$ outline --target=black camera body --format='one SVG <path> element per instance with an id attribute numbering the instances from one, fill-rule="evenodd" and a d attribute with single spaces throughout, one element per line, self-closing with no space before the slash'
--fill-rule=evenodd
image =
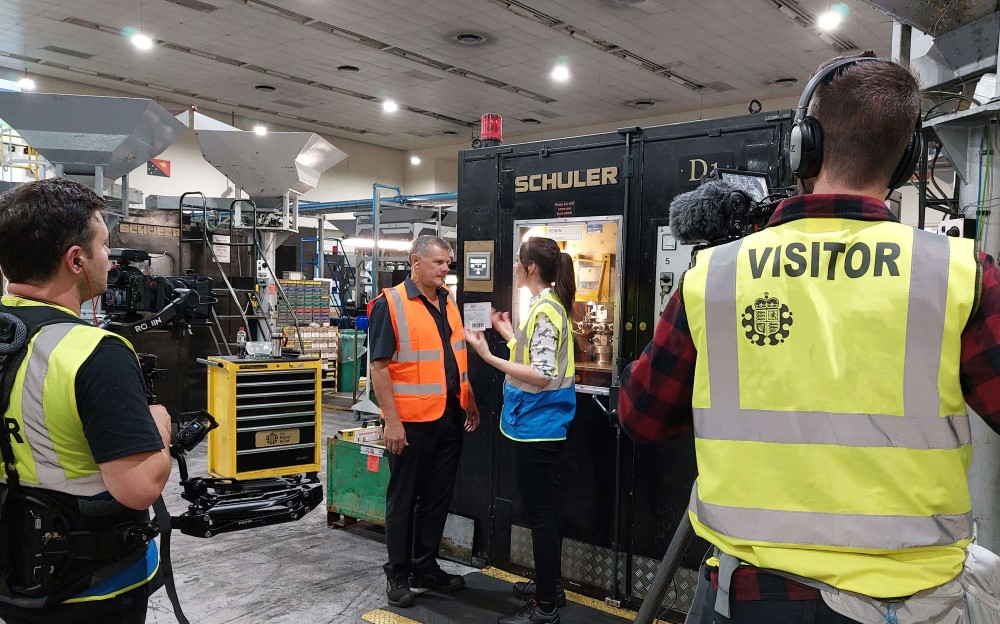
<path id="1" fill-rule="evenodd" d="M 151 260 L 149 254 L 141 250 L 114 248 L 108 256 L 117 263 L 108 272 L 107 288 L 102 299 L 103 310 L 111 318 L 124 321 L 137 320 L 140 312 L 156 314 L 172 303 L 179 300 L 190 319 L 205 320 L 209 319 L 212 297 L 212 278 L 192 273 L 181 276 L 164 276 L 148 275 L 133 264 Z"/>

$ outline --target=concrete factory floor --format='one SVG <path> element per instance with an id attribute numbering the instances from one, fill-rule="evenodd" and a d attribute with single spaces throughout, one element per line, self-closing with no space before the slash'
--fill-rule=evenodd
<path id="1" fill-rule="evenodd" d="M 386 556 L 382 535 L 360 523 L 348 529 L 327 528 L 325 502 L 299 521 L 220 535 L 209 539 L 200 539 L 173 532 L 171 540 L 172 559 L 178 594 L 185 614 L 193 624 L 265 623 L 328 624 L 357 624 L 364 614 L 386 607 L 385 578 L 382 569 Z M 323 466 L 320 473 L 325 493 L 325 440 L 339 429 L 358 426 L 350 412 L 325 407 L 323 411 Z M 176 622 L 165 589 L 161 589 L 151 599 L 147 622 L 151 624 L 170 624 Z M 181 498 L 176 464 L 163 496 L 172 514 L 178 515 L 187 509 L 188 503 Z M 206 476 L 207 448 L 204 443 L 187 457 L 190 476 Z M 349 405 L 351 398 L 325 393 L 324 405 Z M 442 567 L 452 573 L 465 574 L 475 569 L 442 560 Z"/>
<path id="2" fill-rule="evenodd" d="M 171 538 L 172 562 L 181 607 L 191 624 L 361 624 L 430 624 L 473 623 L 492 624 L 499 616 L 514 612 L 522 603 L 511 594 L 511 582 L 524 579 L 492 568 L 482 571 L 441 559 L 441 566 L 448 572 L 466 576 L 467 589 L 450 594 L 418 592 L 416 608 L 396 609 L 388 607 L 383 569 L 386 553 L 381 528 L 361 522 L 345 529 L 328 529 L 326 507 L 326 440 L 341 429 L 359 426 L 349 409 L 352 396 L 325 391 L 322 434 L 323 448 L 320 476 L 324 489 L 323 503 L 300 521 L 224 534 L 206 540 L 173 532 Z M 619 624 L 634 621 L 634 612 L 607 607 L 599 601 L 567 591 L 571 603 L 560 611 L 565 624 Z M 164 588 L 151 597 L 148 624 L 174 624 L 176 618 Z M 187 511 L 188 503 L 182 499 L 176 462 L 164 498 L 173 516 Z M 203 444 L 188 456 L 189 476 L 207 476 L 207 444 Z"/>

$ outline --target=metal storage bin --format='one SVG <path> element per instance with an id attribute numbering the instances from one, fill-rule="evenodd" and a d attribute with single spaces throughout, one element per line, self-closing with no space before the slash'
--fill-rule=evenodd
<path id="1" fill-rule="evenodd" d="M 293 360 L 251 360 L 224 356 L 207 358 L 213 364 L 208 367 L 208 408 L 218 421 L 220 426 L 209 434 L 208 469 L 212 475 L 233 478 L 252 478 L 318 472 L 320 467 L 321 395 L 321 364 L 319 358 L 301 358 Z"/>

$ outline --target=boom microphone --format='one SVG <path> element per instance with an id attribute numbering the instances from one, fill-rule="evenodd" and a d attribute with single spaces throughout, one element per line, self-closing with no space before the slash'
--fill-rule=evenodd
<path id="1" fill-rule="evenodd" d="M 732 213 L 731 198 L 737 189 L 726 181 L 714 180 L 703 183 L 694 190 L 676 196 L 671 203 L 669 209 L 669 222 L 673 236 L 684 244 L 719 241 L 728 237 Z"/>

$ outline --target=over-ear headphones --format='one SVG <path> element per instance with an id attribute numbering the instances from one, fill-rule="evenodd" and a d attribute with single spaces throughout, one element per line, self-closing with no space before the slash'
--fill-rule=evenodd
<path id="1" fill-rule="evenodd" d="M 883 60 L 876 57 L 852 57 L 837 60 L 821 70 L 807 84 L 798 103 L 789 140 L 789 164 L 795 176 L 800 179 L 812 178 L 819 174 L 823 158 L 823 135 L 819 120 L 808 115 L 808 109 L 811 98 L 821 83 L 827 80 L 846 66 L 870 60 Z M 902 186 L 910 179 L 922 152 L 923 142 L 919 115 L 909 143 L 893 173 L 887 188 L 893 190 Z"/>

